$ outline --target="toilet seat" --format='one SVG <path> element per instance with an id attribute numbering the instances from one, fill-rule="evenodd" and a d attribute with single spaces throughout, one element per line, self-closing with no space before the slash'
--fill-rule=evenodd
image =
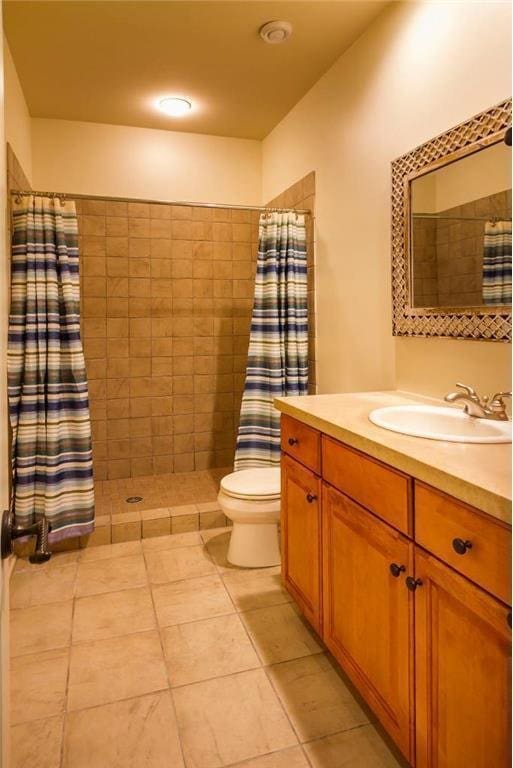
<path id="1" fill-rule="evenodd" d="M 280 467 L 264 467 L 238 471 L 223 477 L 220 484 L 221 490 L 226 495 L 236 499 L 240 499 L 250 501 L 272 501 L 280 498 L 281 489 L 280 482 Z"/>

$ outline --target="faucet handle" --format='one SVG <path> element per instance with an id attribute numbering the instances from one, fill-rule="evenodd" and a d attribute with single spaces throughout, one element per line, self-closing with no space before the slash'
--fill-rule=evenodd
<path id="1" fill-rule="evenodd" d="M 490 407 L 494 410 L 503 410 L 505 407 L 504 398 L 512 398 L 512 392 L 505 391 L 496 393 L 489 398 L 488 402 Z"/>
<path id="2" fill-rule="evenodd" d="M 456 387 L 463 389 L 470 397 L 477 398 L 477 394 L 475 390 L 470 386 L 463 383 L 456 383 Z"/>
<path id="3" fill-rule="evenodd" d="M 492 402 L 496 400 L 503 400 L 503 398 L 507 397 L 511 398 L 513 393 L 511 392 L 505 391 L 503 392 L 499 392 L 494 394 L 490 399 L 491 403 Z"/>
<path id="4" fill-rule="evenodd" d="M 495 418 L 506 421 L 508 417 L 506 410 L 506 406 L 504 400 L 507 397 L 512 398 L 512 392 L 498 392 L 488 399 L 488 408 L 491 413 L 495 414 Z"/>

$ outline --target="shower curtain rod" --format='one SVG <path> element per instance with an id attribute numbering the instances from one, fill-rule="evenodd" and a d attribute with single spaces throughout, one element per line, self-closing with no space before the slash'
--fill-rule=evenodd
<path id="1" fill-rule="evenodd" d="M 269 206 L 254 206 L 223 204 L 179 201 L 159 200 L 93 195 L 52 192 L 47 192 L 28 190 L 16 190 L 12 189 L 9 194 L 21 196 L 30 195 L 45 197 L 56 197 L 60 199 L 85 199 L 102 200 L 116 202 L 138 203 L 167 205 L 171 205 L 185 207 L 197 207 L 217 209 L 228 209 L 269 212 L 293 212 L 299 214 L 311 214 L 311 210 L 307 209 L 275 207 Z"/>

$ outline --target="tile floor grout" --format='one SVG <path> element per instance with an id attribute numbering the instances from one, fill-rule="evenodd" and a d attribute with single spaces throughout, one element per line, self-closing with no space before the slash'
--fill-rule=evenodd
<path id="1" fill-rule="evenodd" d="M 26 606 L 30 608 L 64 604 L 72 602 L 69 640 L 66 645 L 49 648 L 47 652 L 58 651 L 66 651 L 66 680 L 60 713 L 46 717 L 36 717 L 15 725 L 25 725 L 29 723 L 38 723 L 45 724 L 49 720 L 57 717 L 61 718 L 60 755 L 58 763 L 52 763 L 52 768 L 73 768 L 67 756 L 68 742 L 74 732 L 70 728 L 70 721 L 83 712 L 97 710 L 103 713 L 103 707 L 119 705 L 124 702 L 136 701 L 167 692 L 176 727 L 177 742 L 182 758 L 184 768 L 192 768 L 193 763 L 184 741 L 183 723 L 179 719 L 176 698 L 178 692 L 195 688 L 223 680 L 233 680 L 244 674 L 261 672 L 272 695 L 272 705 L 282 716 L 287 725 L 294 743 L 237 760 L 226 762 L 220 757 L 220 767 L 225 768 L 244 768 L 245 764 L 292 750 L 299 750 L 307 766 L 314 768 L 316 764 L 306 750 L 304 745 L 313 744 L 352 731 L 372 725 L 371 721 L 339 728 L 334 724 L 320 735 L 302 740 L 300 722 L 295 723 L 286 706 L 275 678 L 271 674 L 271 670 L 303 660 L 328 657 L 327 649 L 308 627 L 297 613 L 297 609 L 285 593 L 279 598 L 272 598 L 270 603 L 243 609 L 239 607 L 226 582 L 226 578 L 230 576 L 231 571 L 224 568 L 208 548 L 208 542 L 228 531 L 220 529 L 216 534 L 205 535 L 205 539 L 199 534 L 201 541 L 197 543 L 159 549 L 145 548 L 141 545 L 137 550 L 137 556 L 142 556 L 146 583 L 77 596 L 80 566 L 92 562 L 101 570 L 101 565 L 112 560 L 122 561 L 134 555 L 112 554 L 108 557 L 88 560 L 83 560 L 80 556 L 70 565 L 75 565 L 71 598 Z M 72 666 L 72 654 L 74 650 L 86 646 L 93 647 L 99 643 L 119 640 L 123 638 L 146 635 L 155 637 L 155 632 L 158 636 L 158 646 L 160 650 L 158 663 L 164 666 L 166 684 L 144 692 L 104 701 L 101 697 L 94 703 L 69 710 L 70 685 Z M 166 631 L 175 628 L 189 627 L 205 625 L 208 621 L 235 616 L 255 657 L 256 665 L 232 671 L 225 671 L 206 677 L 174 685 L 169 672 L 173 657 L 168 657 L 164 638 Z M 85 600 L 143 589 L 150 596 L 153 627 L 131 631 L 125 629 L 118 634 L 73 642 L 73 633 L 76 623 L 76 607 Z M 207 615 L 170 624 L 160 623 L 155 594 L 159 587 L 188 583 L 215 576 L 230 607 L 230 612 L 212 615 Z M 318 650 L 308 649 L 308 645 L 298 655 L 290 649 L 293 655 L 282 659 L 266 662 L 263 652 L 252 633 L 243 619 L 245 615 L 262 615 L 262 612 L 288 608 L 289 606 L 296 614 L 301 624 L 319 646 Z M 194 547 L 200 547 L 207 561 L 215 566 L 215 572 L 191 576 L 155 583 L 151 582 L 147 555 L 153 553 L 172 553 L 190 549 Z M 261 573 L 265 585 L 266 571 L 272 569 L 248 569 L 244 571 L 234 568 L 232 573 L 237 574 L 247 573 L 248 579 L 256 579 L 258 591 L 258 577 Z M 35 655 L 35 650 L 12 657 L 18 659 Z M 26 609 L 22 608 L 12 608 L 13 614 Z M 57 571 L 68 564 L 54 565 Z M 25 574 L 25 570 L 18 570 L 17 574 Z M 242 575 L 239 583 L 244 583 L 245 579 Z M 113 768 L 119 768 L 120 764 L 116 762 Z M 266 576 L 274 576 L 279 574 L 271 573 Z M 233 585 L 234 589 L 238 586 L 237 582 Z M 326 768 L 337 768 L 333 765 Z M 188 761 L 185 754 L 189 754 Z"/>
<path id="2" fill-rule="evenodd" d="M 149 588 L 154 617 L 156 624 L 158 633 L 162 656 L 166 670 L 166 679 L 168 684 L 167 688 L 169 692 L 169 696 L 176 724 L 178 722 L 178 717 L 176 709 L 176 704 L 172 694 L 171 683 L 169 675 L 169 672 L 166 660 L 166 654 L 163 642 L 161 629 L 159 625 L 158 617 L 154 597 L 151 587 Z M 186 762 L 182 738 L 180 737 L 180 733 L 178 728 L 178 741 L 184 767 Z M 147 563 L 143 553 L 143 557 L 145 564 L 147 578 L 149 576 L 147 568 Z M 61 768 L 65 768 L 62 765 Z"/>

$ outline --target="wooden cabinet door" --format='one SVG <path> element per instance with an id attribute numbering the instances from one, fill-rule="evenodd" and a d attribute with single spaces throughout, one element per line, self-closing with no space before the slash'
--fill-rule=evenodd
<path id="1" fill-rule="evenodd" d="M 415 592 L 416 666 L 417 768 L 504 768 L 511 766 L 510 705 L 511 609 L 488 594 L 417 546 L 415 556 L 415 576 L 422 582 Z"/>
<path id="2" fill-rule="evenodd" d="M 400 533 L 330 486 L 323 484 L 323 569 L 324 573 L 323 612 L 324 641 L 407 759 L 412 763 L 414 754 L 413 727 L 413 593 L 406 588 L 405 577 L 413 572 L 413 544 Z"/>
<path id="3" fill-rule="evenodd" d="M 318 633 L 322 633 L 321 590 L 321 505 L 320 480 L 316 475 L 288 456 L 282 455 L 281 535 L 282 541 L 282 576 L 285 586 L 296 601 L 307 619 Z"/>

